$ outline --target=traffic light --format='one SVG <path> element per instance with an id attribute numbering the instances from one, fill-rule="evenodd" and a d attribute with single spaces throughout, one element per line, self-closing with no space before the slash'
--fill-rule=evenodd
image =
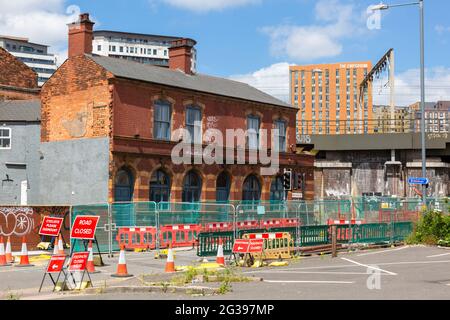
<path id="1" fill-rule="evenodd" d="M 292 170 L 288 169 L 285 169 L 284 171 L 283 178 L 283 182 L 284 190 L 287 191 L 291 191 L 292 189 Z"/>

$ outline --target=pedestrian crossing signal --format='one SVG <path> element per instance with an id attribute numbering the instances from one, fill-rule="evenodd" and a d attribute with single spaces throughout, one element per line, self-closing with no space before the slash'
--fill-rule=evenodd
<path id="1" fill-rule="evenodd" d="M 285 170 L 284 173 L 283 178 L 283 182 L 284 190 L 287 191 L 291 191 L 292 189 L 292 170 Z"/>

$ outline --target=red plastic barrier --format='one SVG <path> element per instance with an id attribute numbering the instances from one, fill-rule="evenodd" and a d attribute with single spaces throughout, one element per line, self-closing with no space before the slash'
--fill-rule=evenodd
<path id="1" fill-rule="evenodd" d="M 281 228 L 296 227 L 299 223 L 299 219 L 298 219 L 279 218 L 281 219 L 277 219 L 263 220 L 260 222 L 260 226 L 262 229 L 271 228 Z"/>
<path id="2" fill-rule="evenodd" d="M 259 229 L 260 227 L 260 225 L 258 221 L 256 220 L 249 220 L 247 221 L 240 221 L 236 223 L 236 225 L 237 229 L 242 230 Z"/>
<path id="3" fill-rule="evenodd" d="M 202 226 L 200 225 L 191 224 L 187 225 L 167 225 L 161 227 L 160 242 L 160 247 L 168 247 L 171 242 L 172 247 L 185 247 L 194 246 L 196 242 L 197 235 L 201 232 Z"/>
<path id="4" fill-rule="evenodd" d="M 203 227 L 202 228 L 202 232 L 221 232 L 232 231 L 233 229 L 233 223 L 227 222 L 214 222 L 210 223 L 205 223 Z"/>
<path id="5" fill-rule="evenodd" d="M 147 250 L 156 248 L 156 235 L 157 231 L 156 227 L 119 227 L 117 236 L 116 240 L 121 248 L 122 244 L 126 249 L 142 249 Z"/>

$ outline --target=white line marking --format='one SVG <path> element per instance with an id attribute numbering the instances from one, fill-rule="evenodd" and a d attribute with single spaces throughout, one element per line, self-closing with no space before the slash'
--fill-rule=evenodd
<path id="1" fill-rule="evenodd" d="M 375 270 L 381 271 L 391 275 L 396 275 L 398 274 L 388 271 L 372 266 L 364 264 L 354 261 L 350 259 L 344 258 L 340 258 L 344 260 L 355 264 L 358 265 Z"/>
<path id="2" fill-rule="evenodd" d="M 450 252 L 448 253 L 439 254 L 435 255 L 427 256 L 427 258 L 431 258 L 443 256 L 448 255 L 450 255 Z"/>
<path id="3" fill-rule="evenodd" d="M 339 275 L 367 275 L 367 273 L 359 272 L 326 272 L 308 271 L 278 271 L 277 274 L 281 273 L 290 274 L 320 274 Z M 265 272 L 266 271 L 261 271 L 258 273 L 273 273 L 272 270 L 268 270 Z"/>
<path id="4" fill-rule="evenodd" d="M 395 265 L 412 264 L 424 264 L 441 263 L 450 263 L 450 260 L 445 260 L 441 261 L 421 261 L 403 262 L 385 263 L 379 263 L 376 265 Z"/>
<path id="5" fill-rule="evenodd" d="M 363 256 L 376 254 L 383 253 L 387 253 L 395 251 L 403 250 L 404 249 L 409 248 L 409 246 L 405 246 L 403 247 L 398 248 L 394 249 L 391 249 L 379 251 L 365 253 L 357 255 L 358 257 Z"/>
<path id="6" fill-rule="evenodd" d="M 264 282 L 273 283 L 307 283 L 326 284 L 351 284 L 355 283 L 351 281 L 303 281 L 291 280 L 293 281 L 286 280 L 288 281 L 282 280 L 264 280 Z"/>

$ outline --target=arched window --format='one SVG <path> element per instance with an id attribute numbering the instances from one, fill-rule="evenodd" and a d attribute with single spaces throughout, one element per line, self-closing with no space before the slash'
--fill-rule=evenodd
<path id="1" fill-rule="evenodd" d="M 230 177 L 228 173 L 224 171 L 218 177 L 216 183 L 216 201 L 219 201 L 224 202 L 229 200 L 230 188 Z"/>
<path id="2" fill-rule="evenodd" d="M 286 193 L 284 189 L 283 177 L 281 176 L 276 176 L 273 180 L 271 184 L 270 193 L 270 200 L 275 201 L 284 201 L 286 197 L 285 198 Z"/>
<path id="3" fill-rule="evenodd" d="M 242 199 L 245 201 L 259 201 L 261 196 L 261 187 L 260 183 L 258 179 L 255 175 L 249 175 L 245 180 L 243 186 L 243 195 Z"/>
<path id="4" fill-rule="evenodd" d="M 184 179 L 183 184 L 182 201 L 185 202 L 196 202 L 200 201 L 202 185 L 202 181 L 199 175 L 194 171 L 189 171 L 186 175 Z"/>
<path id="5" fill-rule="evenodd" d="M 155 102 L 154 109 L 154 138 L 162 140 L 171 140 L 171 106 L 169 102 L 160 100 Z"/>
<path id="6" fill-rule="evenodd" d="M 150 191 L 149 200 L 156 202 L 168 202 L 170 197 L 170 178 L 167 173 L 160 169 L 154 172 L 150 180 Z"/>
<path id="7" fill-rule="evenodd" d="M 115 178 L 114 193 L 114 202 L 128 202 L 132 201 L 134 188 L 134 180 L 133 175 L 129 169 L 123 166 L 117 173 Z"/>

